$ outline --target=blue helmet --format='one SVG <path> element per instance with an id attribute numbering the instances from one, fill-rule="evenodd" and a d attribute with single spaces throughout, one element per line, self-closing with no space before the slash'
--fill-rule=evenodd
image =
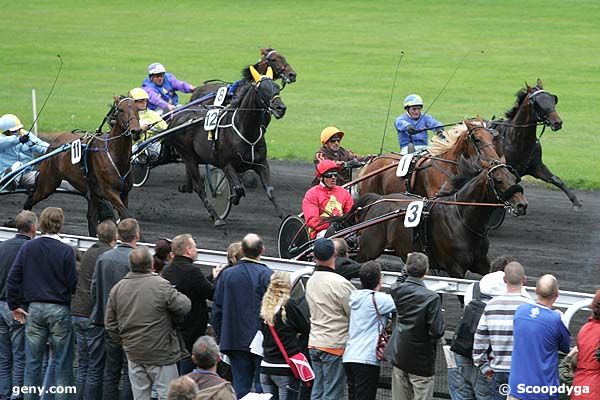
<path id="1" fill-rule="evenodd" d="M 404 108 L 407 109 L 408 107 L 415 106 L 419 106 L 423 107 L 423 103 L 424 104 L 422 99 L 419 95 L 415 94 L 409 94 L 404 100 Z"/>
<path id="2" fill-rule="evenodd" d="M 0 132 L 3 133 L 9 131 L 13 132 L 17 132 L 24 127 L 18 117 L 12 114 L 4 114 L 0 119 Z"/>

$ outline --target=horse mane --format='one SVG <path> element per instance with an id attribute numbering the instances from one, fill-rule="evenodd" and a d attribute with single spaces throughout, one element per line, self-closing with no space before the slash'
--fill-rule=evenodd
<path id="1" fill-rule="evenodd" d="M 521 106 L 528 92 L 526 88 L 522 88 L 514 95 L 518 98 L 515 102 L 514 106 L 505 113 L 506 118 L 511 119 L 515 116 L 518 110 Z"/>
<path id="2" fill-rule="evenodd" d="M 449 185 L 447 189 L 445 189 L 439 193 L 438 197 L 451 195 L 455 193 L 465 185 L 481 173 L 482 169 L 478 155 L 467 158 L 461 155 L 458 161 L 458 170 L 456 175 L 449 180 Z"/>
<path id="3" fill-rule="evenodd" d="M 252 77 L 250 81 L 245 81 L 241 82 L 239 86 L 236 94 L 233 98 L 229 105 L 232 108 L 239 107 L 245 96 L 252 86 L 253 78 L 252 80 Z"/>
<path id="4" fill-rule="evenodd" d="M 466 134 L 468 130 L 464 123 L 461 123 L 454 126 L 451 129 L 442 131 L 443 138 L 441 138 L 436 135 L 433 136 L 429 145 L 427 149 L 431 155 L 438 156 L 449 151 L 458 143 L 460 138 Z"/>

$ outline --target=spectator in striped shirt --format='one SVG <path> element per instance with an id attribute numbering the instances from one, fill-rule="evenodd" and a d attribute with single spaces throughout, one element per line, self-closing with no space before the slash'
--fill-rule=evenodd
<path id="1" fill-rule="evenodd" d="M 522 265 L 517 262 L 512 262 L 506 265 L 504 272 L 504 280 L 507 286 L 507 292 L 494 298 L 487 303 L 478 325 L 474 340 L 473 351 L 473 360 L 475 365 L 479 367 L 484 376 L 490 380 L 497 400 L 506 398 L 498 392 L 500 385 L 508 383 L 513 346 L 513 317 L 516 310 L 521 304 L 533 302 L 530 298 L 522 294 L 522 288 L 527 279 Z"/>

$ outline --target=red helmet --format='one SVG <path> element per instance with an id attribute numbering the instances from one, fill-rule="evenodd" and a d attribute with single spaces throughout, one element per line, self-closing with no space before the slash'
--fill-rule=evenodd
<path id="1" fill-rule="evenodd" d="M 331 170 L 337 170 L 338 168 L 337 164 L 334 161 L 326 159 L 319 162 L 316 167 L 316 175 L 317 177 L 321 177 L 327 172 Z"/>

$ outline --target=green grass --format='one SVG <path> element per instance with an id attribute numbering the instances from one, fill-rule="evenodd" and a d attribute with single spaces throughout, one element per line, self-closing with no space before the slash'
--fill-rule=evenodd
<path id="1" fill-rule="evenodd" d="M 311 160 L 321 129 L 334 124 L 348 133 L 343 144 L 359 153 L 378 153 L 381 142 L 396 64 L 400 51 L 404 51 L 392 102 L 384 148 L 398 150 L 393 120 L 402 110 L 402 100 L 407 93 L 417 92 L 430 104 L 467 51 L 472 51 L 429 112 L 446 124 L 479 114 L 487 118 L 501 115 L 514 102 L 514 93 L 527 82 L 542 78 L 546 88 L 560 96 L 558 110 L 564 122 L 562 131 L 545 133 L 543 140 L 545 163 L 571 186 L 600 189 L 600 141 L 596 139 L 595 117 L 600 100 L 597 82 L 600 63 L 600 3 L 593 1 L 438 1 L 416 2 L 386 1 L 309 1 L 287 2 L 257 1 L 65 1 L 0 1 L 5 18 L 0 45 L 1 72 L 0 111 L 19 114 L 27 125 L 31 123 L 31 88 L 37 89 L 39 108 L 51 86 L 58 67 L 57 53 L 64 59 L 63 72 L 38 124 L 42 132 L 58 132 L 78 128 L 92 130 L 100 123 L 113 94 L 123 93 L 140 83 L 150 62 L 161 61 L 178 77 L 196 84 L 209 78 L 238 79 L 241 68 L 258 59 L 258 47 L 271 45 L 281 51 L 298 73 L 298 81 L 284 90 L 282 96 L 289 109 L 284 119 L 272 122 L 267 135 L 271 158 Z"/>

